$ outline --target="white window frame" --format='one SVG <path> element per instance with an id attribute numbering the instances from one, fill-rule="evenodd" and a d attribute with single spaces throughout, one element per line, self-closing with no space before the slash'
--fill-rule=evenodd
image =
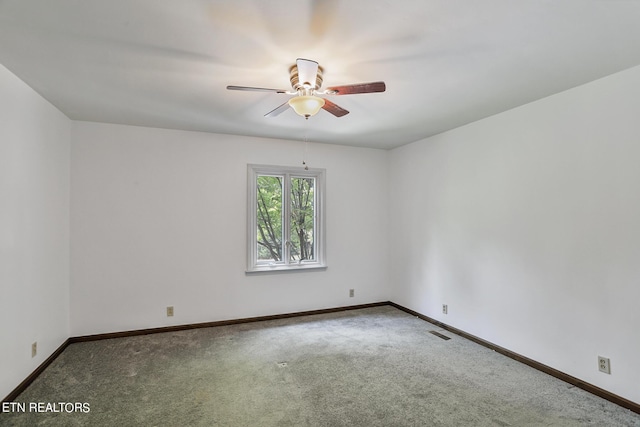
<path id="1" fill-rule="evenodd" d="M 316 269 L 326 269 L 325 234 L 325 169 L 248 164 L 247 175 L 248 198 L 247 203 L 247 268 L 246 273 L 278 272 Z M 314 241 L 314 260 L 305 260 L 298 262 L 290 262 L 289 245 L 284 243 L 284 261 L 276 263 L 260 262 L 257 258 L 257 177 L 262 175 L 285 176 L 283 192 L 284 196 L 283 205 L 286 219 L 290 208 L 290 177 L 315 178 L 314 195 L 315 199 L 314 210 L 315 218 Z M 286 220 L 283 232 L 283 239 L 286 240 L 290 232 L 288 222 Z"/>

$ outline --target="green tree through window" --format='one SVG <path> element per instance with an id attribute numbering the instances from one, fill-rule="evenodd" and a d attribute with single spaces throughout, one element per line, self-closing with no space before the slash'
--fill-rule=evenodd
<path id="1" fill-rule="evenodd" d="M 257 181 L 257 242 L 258 260 L 265 261 L 263 260 L 281 261 L 283 252 L 282 241 L 283 222 L 282 219 L 282 177 L 266 176 L 258 176 Z"/>
<path id="2" fill-rule="evenodd" d="M 291 183 L 291 212 L 290 216 L 291 232 L 291 243 L 290 256 L 291 261 L 306 260 L 314 260 L 314 178 L 292 178 Z"/>

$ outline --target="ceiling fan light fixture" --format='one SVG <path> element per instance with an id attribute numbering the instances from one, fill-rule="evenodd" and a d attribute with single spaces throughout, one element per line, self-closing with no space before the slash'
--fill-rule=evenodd
<path id="1" fill-rule="evenodd" d="M 230 85 L 226 89 L 231 90 L 265 92 L 292 95 L 297 95 L 266 114 L 265 117 L 274 117 L 291 108 L 299 115 L 307 119 L 316 114 L 322 108 L 328 113 L 336 117 L 343 117 L 350 112 L 327 99 L 321 98 L 315 95 L 350 95 L 383 92 L 387 89 L 383 81 L 342 85 L 330 87 L 324 90 L 320 90 L 323 82 L 323 68 L 319 66 L 317 62 L 309 59 L 298 58 L 295 65 L 290 67 L 290 81 L 292 90 Z"/>
<path id="2" fill-rule="evenodd" d="M 324 106 L 325 100 L 322 98 L 314 96 L 297 96 L 290 99 L 288 103 L 291 107 L 298 115 L 308 118 L 318 113 L 320 109 Z"/>

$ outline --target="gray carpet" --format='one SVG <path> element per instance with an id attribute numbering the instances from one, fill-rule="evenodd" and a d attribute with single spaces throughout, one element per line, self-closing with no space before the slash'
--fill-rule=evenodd
<path id="1" fill-rule="evenodd" d="M 47 368 L 16 401 L 27 402 L 87 402 L 91 407 L 89 413 L 0 413 L 0 424 L 12 426 L 58 425 L 125 426 L 535 426 L 640 426 L 639 415 L 446 331 L 439 331 L 452 338 L 446 341 L 430 333 L 436 327 L 392 307 L 386 306 L 336 313 L 237 325 L 72 344 Z"/>

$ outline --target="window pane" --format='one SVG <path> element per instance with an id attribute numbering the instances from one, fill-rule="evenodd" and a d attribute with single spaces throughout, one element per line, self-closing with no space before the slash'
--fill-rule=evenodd
<path id="1" fill-rule="evenodd" d="M 315 178 L 297 178 L 295 177 L 291 179 L 291 194 L 290 201 L 291 205 L 290 220 L 290 261 L 311 260 L 315 260 L 314 247 L 315 223 L 315 217 L 314 213 L 315 203 L 314 193 L 315 187 Z"/>
<path id="2" fill-rule="evenodd" d="M 275 262 L 279 262 L 283 260 L 282 254 L 283 254 L 282 242 L 283 224 L 282 201 L 283 191 L 282 186 L 283 178 L 278 176 L 257 176 L 257 207 L 256 211 L 257 219 L 257 260 L 260 262 L 270 261 Z"/>

